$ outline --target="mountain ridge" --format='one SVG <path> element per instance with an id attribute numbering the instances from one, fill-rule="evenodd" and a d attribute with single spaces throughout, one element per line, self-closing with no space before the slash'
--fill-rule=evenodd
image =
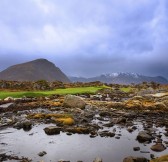
<path id="1" fill-rule="evenodd" d="M 19 81 L 35 81 L 39 80 L 54 81 L 70 82 L 69 78 L 57 67 L 56 67 L 54 63 L 51 62 L 46 59 L 41 58 L 35 60 L 19 64 L 13 65 L 4 70 L 0 72 L 0 80 Z"/>
<path id="2" fill-rule="evenodd" d="M 102 74 L 98 76 L 88 78 L 82 77 L 75 77 L 71 76 L 69 77 L 72 82 L 85 82 L 100 81 L 106 83 L 123 84 L 129 84 L 134 83 L 136 84 L 144 82 L 155 82 L 163 84 L 168 84 L 168 80 L 165 78 L 161 76 L 154 76 L 156 77 L 147 76 L 136 73 L 128 73 L 120 72 L 118 73 Z"/>

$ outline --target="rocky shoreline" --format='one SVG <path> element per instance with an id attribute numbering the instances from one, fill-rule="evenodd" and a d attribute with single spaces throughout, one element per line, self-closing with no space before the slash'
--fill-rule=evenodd
<path id="1" fill-rule="evenodd" d="M 32 98 L 22 98 L 16 99 L 9 97 L 0 101 L 0 126 L 1 130 L 10 127 L 27 131 L 31 130 L 35 125 L 42 124 L 53 124 L 54 126 L 45 127 L 43 131 L 48 135 L 57 135 L 63 132 L 70 136 L 74 134 L 88 134 L 92 138 L 99 136 L 103 138 L 112 138 L 119 139 L 123 135 L 116 132 L 115 126 L 124 127 L 130 134 L 137 130 L 138 130 L 137 123 L 142 123 L 142 128 L 137 135 L 136 139 L 139 143 L 148 144 L 152 142 L 153 144 L 150 149 L 155 152 L 160 152 L 167 150 L 168 144 L 168 93 L 158 93 L 141 96 L 130 96 L 126 99 L 122 100 L 122 96 L 117 102 L 116 99 L 112 101 L 112 94 L 102 92 L 96 95 L 84 95 L 76 96 L 72 95 L 62 96 L 57 95 L 52 97 Z M 27 158 L 20 159 L 16 156 L 0 154 L 0 161 L 6 161 L 3 159 L 12 159 L 25 162 L 32 161 Z M 129 157 L 123 158 L 123 162 L 144 162 L 149 161 L 149 159 L 138 157 Z M 138 145 L 132 148 L 135 151 L 142 151 Z M 96 158 L 93 162 L 100 162 L 104 160 L 100 158 Z M 46 152 L 40 152 L 38 156 L 45 156 Z M 154 154 L 150 154 L 151 159 L 156 158 Z M 162 132 L 158 131 L 158 128 L 162 128 Z"/>

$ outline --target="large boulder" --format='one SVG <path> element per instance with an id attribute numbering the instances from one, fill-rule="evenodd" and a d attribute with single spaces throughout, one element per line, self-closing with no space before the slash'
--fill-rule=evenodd
<path id="1" fill-rule="evenodd" d="M 124 158 L 123 162 L 148 162 L 149 160 L 143 157 L 134 157 L 130 156 L 125 158 Z"/>
<path id="2" fill-rule="evenodd" d="M 153 138 L 154 137 L 147 132 L 145 131 L 140 131 L 137 137 L 137 140 L 140 142 L 144 142 L 149 141 L 150 142 Z"/>
<path id="3" fill-rule="evenodd" d="M 64 100 L 64 106 L 66 107 L 79 108 L 84 109 L 86 104 L 86 102 L 80 97 L 72 95 L 67 95 Z"/>

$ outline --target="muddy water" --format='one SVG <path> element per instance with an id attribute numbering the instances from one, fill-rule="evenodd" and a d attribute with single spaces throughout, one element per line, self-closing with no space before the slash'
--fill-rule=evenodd
<path id="1" fill-rule="evenodd" d="M 116 139 L 115 137 L 111 138 L 103 138 L 99 136 L 95 138 L 90 138 L 89 135 L 80 135 L 76 134 L 69 136 L 65 133 L 61 133 L 60 135 L 47 136 L 43 130 L 44 126 L 45 127 L 50 125 L 37 125 L 33 127 L 33 129 L 28 132 L 22 130 L 18 130 L 11 128 L 6 129 L 0 131 L 0 153 L 5 153 L 19 156 L 20 157 L 24 156 L 30 158 L 34 162 L 43 160 L 45 162 L 55 162 L 61 159 L 68 160 L 72 162 L 76 162 L 79 160 L 86 162 L 92 162 L 95 157 L 101 157 L 104 162 L 122 162 L 124 157 L 130 156 L 143 156 L 149 158 L 151 153 L 156 156 L 165 155 L 168 151 L 168 149 L 160 153 L 153 152 L 150 147 L 153 143 L 145 145 L 140 143 L 135 140 L 138 133 L 142 128 L 141 124 L 138 126 L 138 130 L 134 131 L 133 133 L 129 133 L 126 129 L 118 126 L 113 127 L 113 129 L 116 128 L 116 134 L 121 134 L 120 139 Z M 142 153 L 139 151 L 133 151 L 133 147 L 137 147 L 138 145 L 141 149 L 141 151 L 149 151 L 150 153 Z M 42 151 L 46 151 L 48 153 L 44 156 L 39 158 L 38 153 Z M 164 137 L 163 139 L 168 141 L 168 138 Z M 160 127 L 157 131 L 162 131 Z"/>

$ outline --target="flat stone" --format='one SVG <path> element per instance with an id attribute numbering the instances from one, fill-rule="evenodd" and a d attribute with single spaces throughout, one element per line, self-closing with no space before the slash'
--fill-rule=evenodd
<path id="1" fill-rule="evenodd" d="M 158 152 L 164 151 L 166 148 L 162 143 L 156 143 L 155 145 L 151 146 L 151 150 Z"/>
<path id="2" fill-rule="evenodd" d="M 60 134 L 61 128 L 59 127 L 54 126 L 50 126 L 45 128 L 44 129 L 45 133 L 48 135 L 55 135 Z"/>

